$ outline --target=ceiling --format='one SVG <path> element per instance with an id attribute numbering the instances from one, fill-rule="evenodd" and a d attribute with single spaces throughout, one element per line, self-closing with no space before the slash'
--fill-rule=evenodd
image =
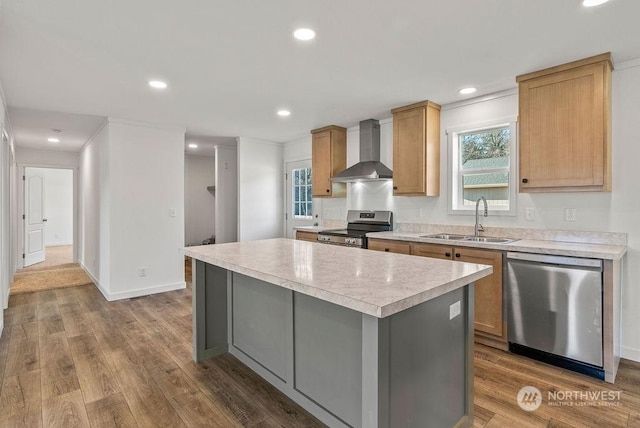
<path id="1" fill-rule="evenodd" d="M 454 0 L 406 0 L 399 2 L 374 0 L 318 1 L 303 0 L 179 2 L 151 0 L 71 1 L 2 0 L 0 11 L 0 81 L 4 89 L 17 145 L 36 144 L 33 133 L 51 127 L 63 128 L 27 110 L 73 114 L 83 125 L 96 124 L 97 118 L 113 117 L 186 128 L 189 136 L 239 136 L 286 142 L 308 135 L 309 130 L 331 124 L 350 127 L 367 118 L 390 118 L 389 109 L 427 99 L 443 105 L 466 98 L 456 91 L 470 85 L 478 87 L 477 96 L 515 87 L 515 75 L 610 51 L 616 63 L 640 57 L 639 0 L 617 0 L 586 10 L 579 0 Z M 294 40 L 291 32 L 302 25 L 315 29 L 318 38 L 306 43 Z M 151 79 L 164 79 L 170 87 L 163 91 L 152 90 L 146 83 Z M 277 109 L 288 108 L 292 113 L 287 119 L 276 116 Z"/>

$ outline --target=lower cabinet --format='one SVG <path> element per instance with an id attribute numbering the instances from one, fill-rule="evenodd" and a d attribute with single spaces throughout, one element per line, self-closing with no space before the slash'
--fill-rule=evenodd
<path id="1" fill-rule="evenodd" d="M 317 233 L 313 232 L 300 231 L 296 231 L 296 239 L 298 240 L 302 240 L 314 242 L 317 242 Z"/>
<path id="2" fill-rule="evenodd" d="M 476 340 L 490 345 L 507 344 L 507 334 L 503 300 L 503 256 L 502 252 L 464 247 L 455 247 L 440 245 L 417 243 L 412 243 L 411 254 L 419 256 L 436 258 L 473 263 L 489 265 L 493 266 L 493 274 L 476 282 L 474 290 L 474 303 Z"/>
<path id="3" fill-rule="evenodd" d="M 407 242 L 394 241 L 381 239 L 369 239 L 367 245 L 368 249 L 372 250 L 404 254 L 411 255 L 411 244 Z"/>
<path id="4" fill-rule="evenodd" d="M 507 349 L 507 327 L 505 316 L 503 297 L 503 253 L 498 251 L 484 250 L 466 247 L 456 247 L 443 245 L 376 239 L 368 239 L 368 249 L 457 261 L 489 265 L 493 267 L 493 274 L 476 282 L 474 287 L 475 341 L 503 349 Z"/>

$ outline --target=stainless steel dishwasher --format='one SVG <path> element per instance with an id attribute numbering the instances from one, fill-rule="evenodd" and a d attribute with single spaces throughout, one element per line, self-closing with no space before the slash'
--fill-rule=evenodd
<path id="1" fill-rule="evenodd" d="M 508 338 L 510 351 L 552 364 L 599 378 L 604 380 L 603 359 L 602 315 L 602 260 L 534 254 L 508 252 L 507 257 L 508 316 Z"/>

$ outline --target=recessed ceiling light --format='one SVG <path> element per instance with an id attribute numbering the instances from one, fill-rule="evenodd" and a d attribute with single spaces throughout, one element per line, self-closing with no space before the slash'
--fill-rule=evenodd
<path id="1" fill-rule="evenodd" d="M 314 39 L 315 37 L 315 32 L 312 30 L 308 28 L 300 28 L 295 30 L 293 34 L 296 39 L 304 41 L 308 41 Z"/>
<path id="2" fill-rule="evenodd" d="M 583 0 L 583 6 L 588 7 L 592 7 L 600 5 L 605 3 L 609 1 L 610 0 Z"/>
<path id="3" fill-rule="evenodd" d="M 463 95 L 471 94 L 476 92 L 478 90 L 474 87 L 467 87 L 459 90 L 459 93 Z"/>
<path id="4" fill-rule="evenodd" d="M 277 113 L 277 115 L 282 117 L 286 117 L 291 115 L 291 112 L 287 110 L 279 110 Z"/>
<path id="5" fill-rule="evenodd" d="M 52 138 L 48 138 L 48 142 L 53 143 L 58 143 L 61 141 L 57 138 L 56 138 L 50 137 Z"/>
<path id="6" fill-rule="evenodd" d="M 198 145 L 194 143 L 191 143 L 187 145 L 189 146 L 187 147 L 192 148 L 198 148 Z"/>
<path id="7" fill-rule="evenodd" d="M 153 88 L 158 89 L 166 89 L 167 87 L 167 83 L 163 81 L 157 80 L 151 80 L 147 83 Z"/>

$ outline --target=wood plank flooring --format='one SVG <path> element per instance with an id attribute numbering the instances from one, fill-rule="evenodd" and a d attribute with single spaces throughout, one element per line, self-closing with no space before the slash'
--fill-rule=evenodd
<path id="1" fill-rule="evenodd" d="M 5 329 L 0 341 L 0 427 L 293 427 L 321 427 L 321 423 L 231 356 L 223 356 L 197 364 L 191 360 L 191 289 L 108 303 L 93 285 L 12 296 L 5 314 Z M 477 344 L 475 351 L 475 426 L 480 427 L 640 427 L 640 364 L 623 360 L 615 386 Z M 549 391 L 601 391 L 620 392 L 620 400 L 617 406 L 552 406 L 545 402 Z M 539 388 L 545 398 L 539 410 L 531 412 L 522 411 L 516 403 L 516 393 L 526 384 Z"/>

